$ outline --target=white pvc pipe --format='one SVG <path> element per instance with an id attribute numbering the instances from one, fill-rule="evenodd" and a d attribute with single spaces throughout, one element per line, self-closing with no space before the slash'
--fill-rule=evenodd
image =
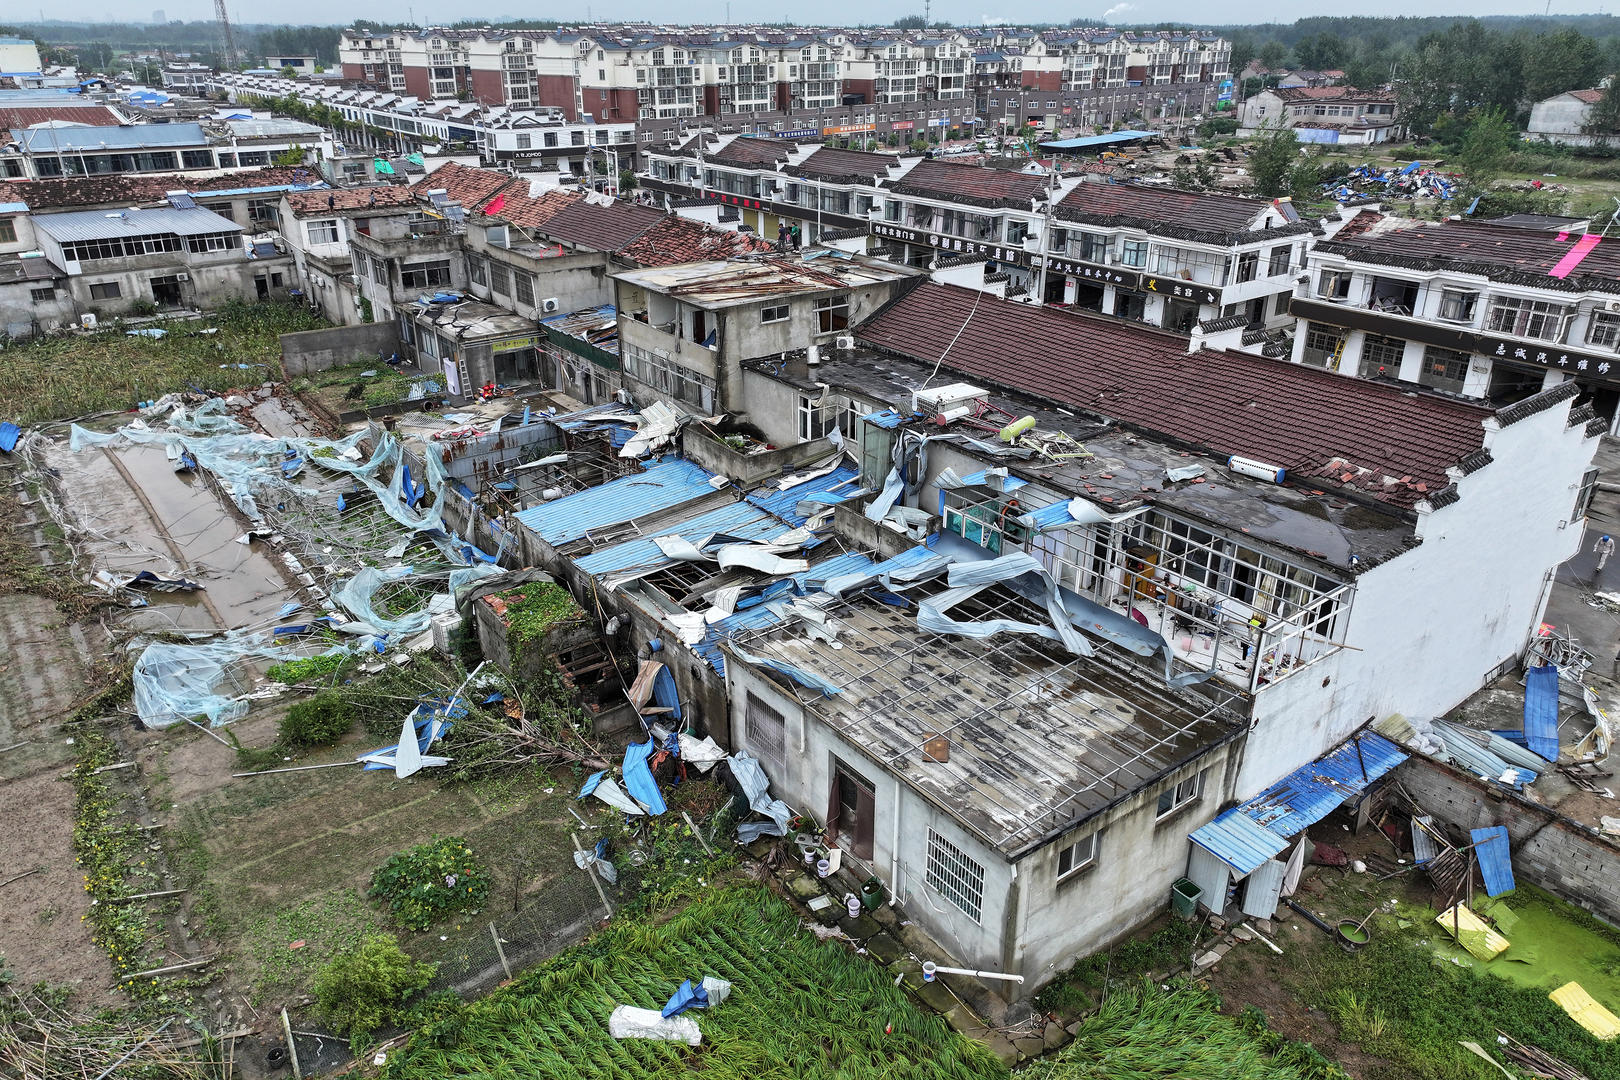
<path id="1" fill-rule="evenodd" d="M 966 969 L 934 965 L 933 970 L 935 974 L 953 974 L 1023 983 L 1025 980 L 1024 976 L 999 972 Z"/>

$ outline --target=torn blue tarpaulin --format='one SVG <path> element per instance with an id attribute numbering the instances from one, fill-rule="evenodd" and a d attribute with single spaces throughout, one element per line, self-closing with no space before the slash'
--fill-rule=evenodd
<path id="1" fill-rule="evenodd" d="M 1558 667 L 1549 664 L 1530 668 L 1525 673 L 1524 727 L 1528 749 L 1550 762 L 1556 762 L 1559 755 L 1558 722 L 1559 676 Z"/>
<path id="2" fill-rule="evenodd" d="M 660 1014 L 666 1019 L 678 1015 L 693 1007 L 705 1008 L 710 1004 L 707 992 L 700 983 L 694 987 L 692 979 L 685 979 L 662 1009 Z"/>
<path id="3" fill-rule="evenodd" d="M 678 689 L 668 665 L 661 665 L 654 679 L 652 691 L 653 698 L 657 706 L 669 709 L 668 717 L 676 721 L 683 720 Z"/>
<path id="4" fill-rule="evenodd" d="M 284 618 L 300 610 L 303 606 L 301 602 L 292 601 L 283 604 L 277 614 L 277 618 Z"/>
<path id="5" fill-rule="evenodd" d="M 1471 830 L 1470 835 L 1481 871 L 1483 881 L 1488 895 L 1495 897 L 1514 890 L 1516 886 L 1511 867 L 1508 830 L 1502 826 Z"/>
<path id="6" fill-rule="evenodd" d="M 427 493 L 427 488 L 425 484 L 417 484 L 408 464 L 401 464 L 401 495 L 405 503 L 413 509 L 417 507 Z"/>
<path id="7" fill-rule="evenodd" d="M 622 766 L 626 791 L 647 809 L 649 813 L 656 816 L 666 811 L 666 805 L 648 766 L 648 758 L 658 750 L 656 740 L 649 739 L 646 743 L 627 745 Z"/>
<path id="8" fill-rule="evenodd" d="M 0 423 L 0 450 L 9 453 L 14 451 L 20 436 L 20 429 L 17 424 L 10 422 Z"/>

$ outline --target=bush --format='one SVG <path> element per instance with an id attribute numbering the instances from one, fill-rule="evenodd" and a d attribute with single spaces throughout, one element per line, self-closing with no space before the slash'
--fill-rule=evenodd
<path id="1" fill-rule="evenodd" d="M 334 743 L 348 732 L 354 720 L 354 710 L 338 692 L 329 690 L 291 707 L 278 726 L 278 743 L 291 749 Z"/>
<path id="2" fill-rule="evenodd" d="M 424 930 L 455 911 L 480 909 L 487 898 L 491 883 L 488 871 L 479 865 L 470 848 L 461 837 L 436 837 L 392 857 L 373 874 L 368 897 L 385 902 L 393 918 L 406 929 Z"/>
<path id="3" fill-rule="evenodd" d="M 411 999 L 427 986 L 437 966 L 410 958 L 391 934 L 377 933 L 368 936 L 356 949 L 338 955 L 317 973 L 313 987 L 316 1006 L 323 1020 L 348 1036 L 354 1044 L 364 1043 L 376 1031 L 400 1024 Z"/>

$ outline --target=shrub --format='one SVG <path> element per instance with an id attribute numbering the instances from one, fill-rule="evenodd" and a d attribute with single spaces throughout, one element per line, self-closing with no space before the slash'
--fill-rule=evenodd
<path id="1" fill-rule="evenodd" d="M 390 934 L 378 933 L 367 936 L 358 947 L 335 957 L 317 973 L 313 989 L 316 1005 L 323 1020 L 348 1036 L 354 1044 L 364 1043 L 376 1031 L 399 1024 L 407 1009 L 407 1003 L 428 984 L 437 965 L 413 960 Z"/>
<path id="2" fill-rule="evenodd" d="M 291 748 L 314 746 L 335 742 L 348 732 L 354 720 L 354 711 L 347 701 L 336 691 L 323 691 L 289 709 L 279 724 L 278 730 L 279 744 Z"/>
<path id="3" fill-rule="evenodd" d="M 455 911 L 480 909 L 487 898 L 491 884 L 489 874 L 476 860 L 470 848 L 461 837 L 437 837 L 393 856 L 373 873 L 368 896 L 385 903 L 394 919 L 406 929 L 424 930 Z"/>

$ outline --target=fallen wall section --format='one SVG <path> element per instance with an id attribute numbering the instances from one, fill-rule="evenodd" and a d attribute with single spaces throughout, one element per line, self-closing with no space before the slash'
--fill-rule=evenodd
<path id="1" fill-rule="evenodd" d="M 380 365 L 386 357 L 396 353 L 399 341 L 397 323 L 386 322 L 304 331 L 280 335 L 283 367 L 288 378 L 294 378 L 353 362 L 376 360 Z"/>

